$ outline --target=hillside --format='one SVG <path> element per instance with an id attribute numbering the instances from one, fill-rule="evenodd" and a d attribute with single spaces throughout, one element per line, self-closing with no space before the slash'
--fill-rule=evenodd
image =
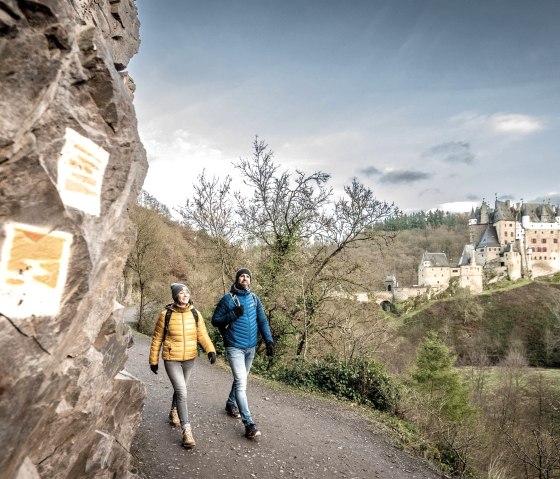
<path id="1" fill-rule="evenodd" d="M 479 296 L 464 295 L 450 299 L 433 302 L 424 308 L 408 315 L 404 319 L 400 334 L 405 340 L 404 344 L 410 346 L 417 345 L 429 330 L 437 331 L 454 350 L 458 357 L 459 364 L 475 364 L 488 360 L 494 365 L 504 358 L 512 348 L 525 355 L 530 366 L 551 367 L 560 367 L 560 284 L 533 282 L 510 289 L 486 293 Z"/>

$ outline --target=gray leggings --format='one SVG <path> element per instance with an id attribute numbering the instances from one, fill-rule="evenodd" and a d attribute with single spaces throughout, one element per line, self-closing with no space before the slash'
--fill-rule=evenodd
<path id="1" fill-rule="evenodd" d="M 172 407 L 177 407 L 177 411 L 181 422 L 181 428 L 190 423 L 189 422 L 187 403 L 187 384 L 194 365 L 194 359 L 183 361 L 164 361 L 164 365 L 168 376 L 173 386 L 174 391 Z"/>

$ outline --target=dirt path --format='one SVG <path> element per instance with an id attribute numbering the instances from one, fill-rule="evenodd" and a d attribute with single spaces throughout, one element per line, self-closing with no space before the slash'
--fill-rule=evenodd
<path id="1" fill-rule="evenodd" d="M 231 385 L 231 372 L 223 365 L 210 365 L 205 356 L 197 358 L 188 393 L 188 406 L 197 448 L 188 451 L 182 447 L 180 432 L 169 425 L 168 420 L 172 389 L 161 362 L 159 375 L 153 375 L 148 366 L 149 338 L 135 333 L 133 346 L 129 351 L 127 370 L 144 382 L 147 394 L 142 423 L 134 440 L 132 450 L 139 476 L 148 479 L 171 479 L 193 477 L 216 479 L 221 477 L 234 478 L 325 478 L 434 479 L 443 477 L 421 461 L 393 447 L 384 437 L 375 423 L 361 414 L 343 406 L 274 389 L 252 377 L 249 382 L 248 393 L 252 414 L 262 433 L 258 441 L 250 441 L 243 437 L 244 428 L 240 421 L 227 416 L 224 411 L 225 401 Z"/>

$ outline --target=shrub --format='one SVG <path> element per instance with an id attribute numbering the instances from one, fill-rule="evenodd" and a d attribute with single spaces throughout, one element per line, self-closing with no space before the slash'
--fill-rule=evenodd
<path id="1" fill-rule="evenodd" d="M 270 377 L 300 388 L 328 393 L 342 399 L 346 399 L 366 405 L 382 411 L 395 411 L 399 395 L 399 391 L 397 385 L 386 372 L 383 366 L 373 360 L 358 358 L 345 363 L 331 356 L 310 363 L 299 362 L 291 367 L 285 367 L 265 374 Z"/>

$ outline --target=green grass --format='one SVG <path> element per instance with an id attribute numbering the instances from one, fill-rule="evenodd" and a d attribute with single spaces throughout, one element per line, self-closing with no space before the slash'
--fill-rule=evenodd
<path id="1" fill-rule="evenodd" d="M 501 376 L 507 372 L 506 368 L 491 366 L 493 367 L 484 367 L 467 366 L 457 368 L 461 373 L 464 379 L 465 380 L 470 383 L 475 375 L 483 372 L 485 379 L 485 386 L 494 389 L 499 386 L 500 382 Z M 531 379 L 535 378 L 539 375 L 542 375 L 543 379 L 560 390 L 560 369 L 534 368 L 520 368 L 518 371 L 521 383 L 525 384 Z"/>

